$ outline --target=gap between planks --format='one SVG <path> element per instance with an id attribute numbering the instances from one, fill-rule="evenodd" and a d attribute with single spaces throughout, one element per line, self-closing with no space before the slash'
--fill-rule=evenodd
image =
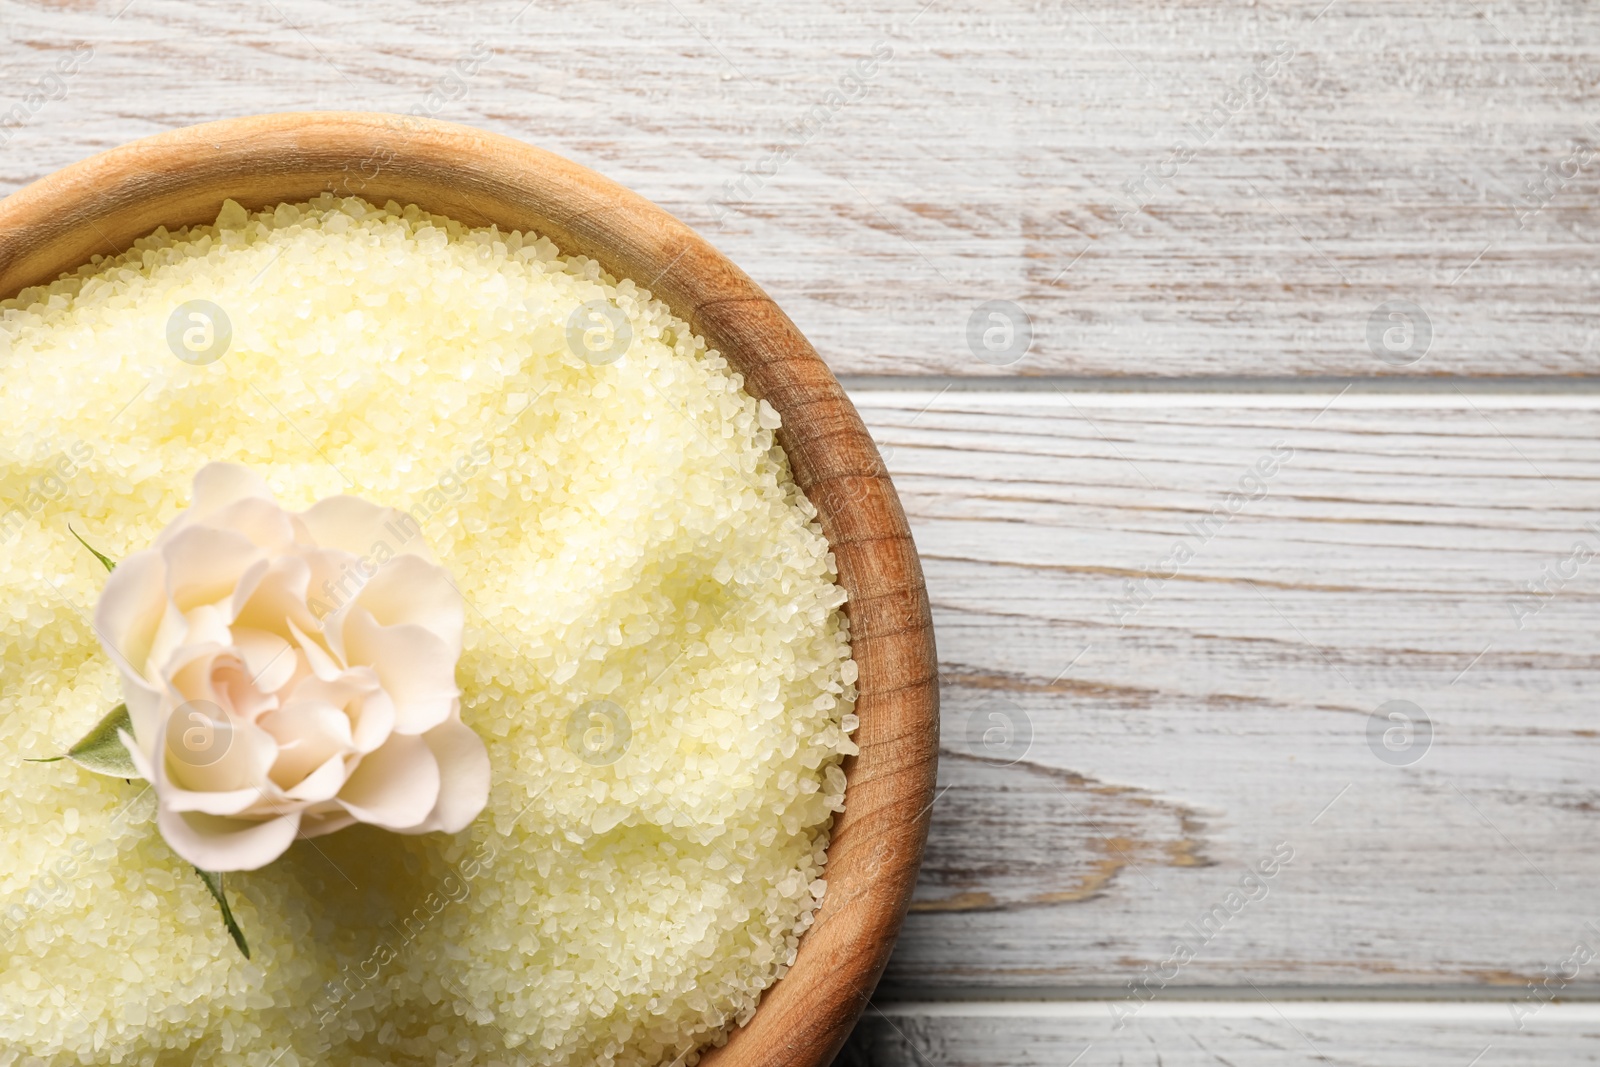
<path id="1" fill-rule="evenodd" d="M 1508 1002 L 1392 1001 L 1310 1001 L 1285 999 L 1278 990 L 1269 990 L 1271 1000 L 1263 999 L 1262 991 L 1245 989 L 1238 1000 L 1157 999 L 1143 1003 L 1138 1010 L 1140 1018 L 1201 1019 L 1292 1019 L 1338 1021 L 1409 1021 L 1423 1023 L 1506 1023 Z M 1112 1017 L 1112 1007 L 1127 1008 L 1127 999 L 1088 1001 L 924 1001 L 874 1002 L 874 1007 L 885 1015 L 933 1018 L 1001 1018 L 1062 1019 L 1103 1021 Z M 1552 1003 L 1538 1007 L 1539 1024 L 1600 1024 L 1600 1003 Z"/>
<path id="2" fill-rule="evenodd" d="M 1218 406 L 1313 407 L 1337 397 L 1340 403 L 1374 409 L 1388 407 L 1466 407 L 1470 405 L 1591 408 L 1600 404 L 1600 377 L 1443 377 L 1422 379 L 1307 377 L 1129 377 L 1036 376 L 1022 377 L 891 376 L 840 375 L 839 380 L 850 395 L 875 404 L 897 404 L 953 395 L 989 401 L 1035 404 L 1065 399 L 1105 406 Z"/>
<path id="3" fill-rule="evenodd" d="M 1221 1003 L 1260 1003 L 1264 991 L 1276 1005 L 1289 1003 L 1324 1008 L 1343 1005 L 1358 1011 L 1374 1005 L 1409 1005 L 1421 1010 L 1442 1007 L 1492 1007 L 1503 1011 L 1507 1004 L 1525 1002 L 1530 994 L 1526 985 L 1396 985 L 1274 984 L 1269 981 L 1251 985 L 1169 985 L 1161 989 L 1152 1003 L 1189 1005 L 1196 1014 L 1204 1014 L 1203 1006 Z M 1040 1005 L 1090 1005 L 1102 1008 L 1108 1002 L 1125 1002 L 1130 994 L 1128 985 L 1025 986 L 998 988 L 991 986 L 941 986 L 933 988 L 885 980 L 874 993 L 873 1004 L 889 1013 L 995 1016 L 1038 1016 Z M 1591 1006 L 1600 1020 L 1600 982 L 1580 981 L 1561 987 L 1558 1000 L 1566 1006 Z"/>

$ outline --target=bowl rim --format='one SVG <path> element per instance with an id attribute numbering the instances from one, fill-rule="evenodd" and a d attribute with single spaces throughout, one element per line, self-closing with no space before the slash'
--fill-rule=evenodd
<path id="1" fill-rule="evenodd" d="M 410 204 L 469 225 L 538 231 L 567 253 L 587 254 L 617 278 L 633 278 L 665 302 L 743 375 L 747 392 L 770 403 L 784 419 L 777 435 L 799 486 L 817 508 L 847 594 L 853 656 L 859 666 L 857 756 L 846 758 L 846 810 L 834 820 L 825 873 L 828 889 L 786 975 L 766 991 L 753 1017 L 700 1061 L 714 1067 L 826 1067 L 872 995 L 910 903 L 933 805 L 938 751 L 938 678 L 931 617 L 920 564 L 899 499 L 865 426 L 834 375 L 792 322 L 756 284 L 694 230 L 644 197 L 565 158 L 515 139 L 468 126 L 394 114 L 332 111 L 255 115 L 177 129 L 113 148 L 52 173 L 0 200 L 0 300 L 54 279 L 158 229 L 211 223 L 226 198 L 252 209 L 310 200 L 323 192 Z"/>

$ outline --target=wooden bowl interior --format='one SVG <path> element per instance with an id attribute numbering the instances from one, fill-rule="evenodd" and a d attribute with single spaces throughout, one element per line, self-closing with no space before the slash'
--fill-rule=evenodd
<path id="1" fill-rule="evenodd" d="M 567 252 L 592 256 L 614 275 L 631 278 L 663 299 L 742 372 L 748 392 L 773 404 L 784 420 L 779 436 L 800 487 L 817 506 L 847 593 L 854 655 L 859 665 L 859 756 L 846 761 L 847 809 L 836 820 L 826 873 L 829 891 L 788 975 L 769 990 L 753 1020 L 701 1061 L 719 1067 L 822 1067 L 835 1055 L 876 984 L 910 900 L 933 799 L 938 733 L 936 657 L 923 578 L 904 514 L 872 441 L 839 384 L 796 327 L 751 280 L 687 226 L 637 195 L 569 161 L 514 140 L 465 127 L 389 115 L 325 112 L 263 116 L 186 128 L 131 144 L 68 167 L 0 201 L 0 299 L 51 280 L 100 254 L 114 255 L 151 230 L 212 222 L 228 197 L 252 209 L 310 199 L 326 191 L 418 206 L 472 225 L 538 231 Z"/>

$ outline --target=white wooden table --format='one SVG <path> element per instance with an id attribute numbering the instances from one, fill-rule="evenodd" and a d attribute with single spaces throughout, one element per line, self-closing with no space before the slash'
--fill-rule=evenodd
<path id="1" fill-rule="evenodd" d="M 1576 0 L 1220 0 L 1081 0 L 557 3 L 74 0 L 3 2 L 0 192 L 132 137 L 214 118 L 279 109 L 420 110 L 518 136 L 608 173 L 700 227 L 775 295 L 843 376 L 887 454 L 924 554 L 944 673 L 944 754 L 925 873 L 895 958 L 841 1064 L 1479 1065 L 1600 1063 L 1600 860 L 1600 656 L 1600 389 L 1598 382 L 1600 9 Z"/>

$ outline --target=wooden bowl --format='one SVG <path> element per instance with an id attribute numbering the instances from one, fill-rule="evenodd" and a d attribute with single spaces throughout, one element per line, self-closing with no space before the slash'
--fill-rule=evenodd
<path id="1" fill-rule="evenodd" d="M 854 656 L 859 665 L 859 756 L 846 760 L 846 810 L 836 820 L 826 873 L 829 890 L 788 974 L 767 992 L 754 1018 L 702 1061 L 720 1067 L 824 1067 L 838 1051 L 874 988 L 906 912 L 925 840 L 936 772 L 938 687 L 931 621 L 921 570 L 902 508 L 872 441 L 840 385 L 796 327 L 756 284 L 689 227 L 640 196 L 566 159 L 502 136 L 452 124 L 373 113 L 318 112 L 269 115 L 199 125 L 141 140 L 65 168 L 0 201 L 0 299 L 49 281 L 100 254 L 115 255 L 155 228 L 211 223 L 227 197 L 253 208 L 308 200 L 326 191 L 422 207 L 471 225 L 538 231 L 569 253 L 582 253 L 655 292 L 743 374 L 750 395 L 767 400 L 784 418 L 778 435 L 800 487 L 818 508 L 846 590 Z"/>

